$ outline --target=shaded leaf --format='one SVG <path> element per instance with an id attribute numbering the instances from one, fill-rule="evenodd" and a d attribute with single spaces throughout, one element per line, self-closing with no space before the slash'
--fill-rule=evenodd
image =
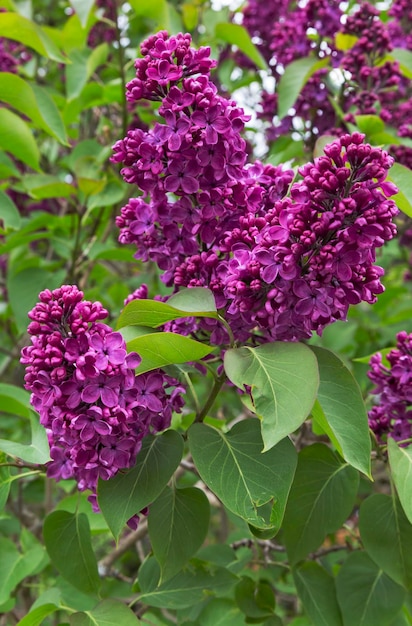
<path id="1" fill-rule="evenodd" d="M 411 447 L 403 447 L 399 446 L 392 437 L 388 437 L 388 446 L 389 460 L 393 482 L 394 482 L 402 507 L 410 523 L 412 524 L 412 451 Z"/>
<path id="2" fill-rule="evenodd" d="M 225 351 L 224 365 L 227 376 L 238 387 L 244 391 L 246 385 L 251 387 L 251 394 L 255 412 L 262 420 L 262 435 L 266 451 L 300 426 L 309 414 L 315 401 L 319 382 L 317 363 L 313 352 L 303 344 L 297 343 L 275 342 L 255 348 L 246 347 Z"/>
<path id="3" fill-rule="evenodd" d="M 161 582 L 169 579 L 182 569 L 191 556 L 195 554 L 202 544 L 207 534 L 209 524 L 210 508 L 207 496 L 198 488 L 173 489 L 167 487 L 150 507 L 150 514 L 148 520 L 148 526 L 153 552 L 161 567 Z"/>
<path id="4" fill-rule="evenodd" d="M 191 606 L 201 602 L 203 598 L 210 596 L 211 593 L 224 593 L 229 591 L 238 580 L 236 576 L 232 574 L 224 568 L 217 567 L 210 571 L 206 571 L 200 568 L 192 568 L 178 574 L 152 591 L 143 593 L 139 598 L 139 602 L 155 607 L 175 609 L 179 609 Z"/>
<path id="5" fill-rule="evenodd" d="M 411 550 L 412 540 L 412 526 L 406 517 L 400 504 L 396 497 L 392 497 L 382 494 L 375 494 L 365 499 L 360 508 L 359 527 L 363 544 L 369 555 L 385 573 L 398 583 L 404 586 L 408 589 L 412 589 L 412 554 Z"/>
<path id="6" fill-rule="evenodd" d="M 40 544 L 36 544 L 32 547 L 26 547 L 22 546 L 23 552 L 19 551 L 12 541 L 5 537 L 0 537 L 0 605 L 6 602 L 19 583 L 27 577 L 36 572 L 37 567 L 43 559 L 45 553 L 44 549 Z"/>
<path id="7" fill-rule="evenodd" d="M 318 393 L 318 401 L 325 415 L 327 422 L 338 442 L 344 459 L 354 467 L 370 477 L 370 458 L 371 446 L 367 414 L 361 391 L 355 379 L 340 358 L 330 351 L 319 347 L 312 347 L 318 361 L 320 381 Z"/>
<path id="8" fill-rule="evenodd" d="M 70 616 L 70 626 L 136 626 L 141 623 L 131 609 L 121 602 L 117 600 L 108 598 L 102 601 L 92 610 L 74 614 Z"/>
<path id="9" fill-rule="evenodd" d="M 183 453 L 183 440 L 177 432 L 170 430 L 156 437 L 151 436 L 145 437 L 135 465 L 132 469 L 119 473 L 108 481 L 99 480 L 98 487 L 98 498 L 99 506 L 113 535 L 117 540 L 127 520 L 153 502 L 163 490 L 179 464 Z"/>
<path id="10" fill-rule="evenodd" d="M 342 619 L 336 595 L 335 582 L 331 575 L 322 567 L 318 563 L 312 562 L 307 562 L 298 566 L 292 570 L 294 579 L 300 600 L 301 600 L 305 611 L 316 626 L 342 626 Z"/>
<path id="11" fill-rule="evenodd" d="M 250 419 L 237 423 L 227 434 L 204 424 L 193 424 L 188 431 L 190 448 L 195 464 L 203 480 L 229 510 L 235 513 L 254 526 L 263 529 L 269 528 L 273 530 L 272 537 L 281 526 L 286 503 L 296 466 L 296 454 L 291 440 L 285 439 L 269 451 L 262 453 L 262 442 L 258 420 Z M 274 500 L 268 520 L 264 518 L 259 507 Z"/>
<path id="12" fill-rule="evenodd" d="M 47 516 L 44 523 L 43 534 L 46 548 L 52 562 L 61 575 L 77 588 L 86 593 L 98 593 L 100 582 L 96 558 L 92 548 L 89 523 L 86 515 L 82 513 L 78 514 L 73 514 L 66 511 L 54 511 Z"/>
<path id="13" fill-rule="evenodd" d="M 297 468 L 287 505 L 283 525 L 285 542 L 290 562 L 294 564 L 303 559 L 312 551 L 319 547 L 328 533 L 335 532 L 349 516 L 355 501 L 360 476 L 356 470 L 346 463 L 342 463 L 335 453 L 323 444 L 315 444 L 300 450 Z"/>
<path id="14" fill-rule="evenodd" d="M 394 582 L 363 552 L 355 552 L 349 555 L 339 571 L 336 582 L 338 600 L 343 617 L 343 626 L 387 626 L 400 610 L 405 596 L 404 590 Z"/>
<path id="15" fill-rule="evenodd" d="M 238 605 L 242 612 L 250 619 L 263 621 L 263 619 L 273 615 L 275 607 L 275 599 L 274 592 L 271 586 L 267 581 L 261 580 L 256 581 L 249 577 L 244 576 L 235 588 L 235 598 Z"/>

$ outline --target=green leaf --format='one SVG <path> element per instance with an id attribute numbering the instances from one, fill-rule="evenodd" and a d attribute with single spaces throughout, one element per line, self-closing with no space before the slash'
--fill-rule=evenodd
<path id="1" fill-rule="evenodd" d="M 26 616 L 21 619 L 16 626 L 39 626 L 43 622 L 46 617 L 58 611 L 59 607 L 51 603 L 47 603 L 37 607 L 29 612 Z"/>
<path id="2" fill-rule="evenodd" d="M 274 592 L 270 584 L 263 580 L 254 580 L 248 576 L 244 576 L 235 588 L 235 598 L 238 605 L 242 612 L 250 619 L 262 621 L 264 618 L 272 617 L 275 607 L 275 599 Z"/>
<path id="3" fill-rule="evenodd" d="M 141 623 L 131 609 L 119 601 L 114 599 L 106 599 L 101 602 L 92 610 L 74 614 L 70 616 L 70 626 L 136 626 Z"/>
<path id="4" fill-rule="evenodd" d="M 0 219 L 3 223 L 3 227 L 5 230 L 12 229 L 19 229 L 21 223 L 21 219 L 20 214 L 18 209 L 10 197 L 0 188 Z"/>
<path id="5" fill-rule="evenodd" d="M 205 571 L 200 568 L 191 568 L 178 574 L 155 589 L 144 593 L 139 598 L 139 602 L 155 607 L 174 609 L 180 609 L 198 604 L 212 593 L 224 593 L 230 590 L 237 581 L 237 577 L 224 568 L 218 567 L 210 571 Z"/>
<path id="6" fill-rule="evenodd" d="M 400 69 L 403 75 L 410 79 L 412 78 L 412 51 L 402 48 L 396 48 L 391 51 L 389 56 L 396 61 L 399 61 Z"/>
<path id="7" fill-rule="evenodd" d="M 305 562 L 292 570 L 294 579 L 299 597 L 302 602 L 305 611 L 316 626 L 342 626 L 342 618 L 337 600 L 334 580 L 330 574 L 322 567 L 318 563 L 312 562 Z"/>
<path id="8" fill-rule="evenodd" d="M 10 471 L 10 467 L 2 466 L 0 469 L 0 513 L 2 512 L 7 502 L 10 490 L 12 480 Z M 0 452 L 0 462 L 3 463 L 6 461 L 6 455 Z"/>
<path id="9" fill-rule="evenodd" d="M 30 393 L 21 387 L 4 383 L 0 383 L 0 404 L 2 411 L 12 414 L 15 414 L 24 417 L 29 418 L 31 413 L 30 397 Z"/>
<path id="10" fill-rule="evenodd" d="M 215 36 L 219 39 L 231 45 L 237 46 L 239 50 L 243 52 L 259 69 L 266 70 L 268 69 L 267 63 L 253 42 L 246 28 L 240 25 L 231 23 L 222 22 L 217 24 L 215 28 Z"/>
<path id="11" fill-rule="evenodd" d="M 57 139 L 62 145 L 69 146 L 67 135 L 63 120 L 59 110 L 46 88 L 33 84 L 32 88 L 36 101 L 38 109 L 43 120 L 43 126 L 44 130 Z"/>
<path id="12" fill-rule="evenodd" d="M 170 430 L 156 437 L 149 436 L 144 439 L 134 467 L 124 472 L 120 472 L 108 481 L 99 480 L 98 487 L 98 498 L 99 506 L 113 535 L 117 540 L 127 520 L 153 502 L 163 490 L 179 464 L 183 453 L 183 440 L 177 432 Z"/>
<path id="13" fill-rule="evenodd" d="M 313 74 L 318 70 L 324 67 L 329 63 L 328 59 L 320 60 L 316 57 L 308 57 L 294 60 L 286 66 L 284 74 L 281 77 L 277 87 L 278 95 L 278 107 L 277 114 L 280 119 L 287 115 L 289 110 L 295 103 L 302 89 Z"/>
<path id="14" fill-rule="evenodd" d="M 369 137 L 378 133 L 384 132 L 385 126 L 384 122 L 379 116 L 375 115 L 356 115 L 355 118 L 355 122 L 360 131 Z"/>
<path id="15" fill-rule="evenodd" d="M 36 199 L 69 197 L 77 192 L 76 188 L 72 185 L 62 181 L 56 176 L 44 174 L 26 174 L 23 181 L 24 187 L 32 197 Z"/>
<path id="16" fill-rule="evenodd" d="M 67 97 L 69 101 L 79 96 L 87 82 L 95 70 L 107 60 L 109 49 L 107 43 L 103 43 L 92 50 L 88 48 L 81 50 L 73 50 L 69 57 L 71 62 L 70 64 L 66 65 L 66 89 Z"/>
<path id="17" fill-rule="evenodd" d="M 135 15 L 153 20 L 155 21 L 155 26 L 154 30 L 166 29 L 170 34 L 180 32 L 182 29 L 182 24 L 179 16 L 175 8 L 165 0 L 130 0 L 129 4 L 134 8 Z"/>
<path id="18" fill-rule="evenodd" d="M 150 512 L 148 522 L 149 534 L 154 554 L 161 567 L 161 582 L 170 578 L 180 571 L 186 563 L 198 550 L 206 537 L 209 525 L 210 508 L 207 496 L 198 488 L 173 489 L 167 487 L 150 507 Z"/>
<path id="19" fill-rule="evenodd" d="M 44 549 L 40 544 L 36 544 L 32 547 L 28 547 L 22 546 L 23 552 L 19 551 L 12 541 L 5 537 L 0 537 L 0 605 L 7 601 L 10 595 L 15 589 L 20 582 L 35 572 L 38 566 L 43 559 L 45 553 Z"/>
<path id="20" fill-rule="evenodd" d="M 382 494 L 375 494 L 365 499 L 360 508 L 359 527 L 363 544 L 370 557 L 374 560 L 381 569 L 396 582 L 404 586 L 408 589 L 412 589 L 412 554 L 411 550 L 412 540 L 412 526 L 406 517 L 400 504 L 396 497 L 392 497 Z"/>
<path id="21" fill-rule="evenodd" d="M 344 363 L 331 351 L 318 347 L 312 347 L 318 361 L 320 381 L 318 396 L 318 401 L 325 415 L 327 422 L 339 444 L 341 453 L 346 461 L 371 478 L 370 458 L 371 446 L 367 414 L 361 391 L 356 381 Z"/>
<path id="22" fill-rule="evenodd" d="M 217 318 L 216 306 L 212 292 L 206 289 L 200 288 L 184 289 L 171 297 L 167 303 L 149 299 L 139 300 L 133 300 L 126 305 L 119 317 L 116 328 L 119 329 L 125 326 L 136 325 L 147 326 L 153 328 L 158 327 L 170 321 L 186 317 L 208 317 Z"/>
<path id="23" fill-rule="evenodd" d="M 317 549 L 324 540 L 327 534 L 335 532 L 350 515 L 355 501 L 359 480 L 359 473 L 349 465 L 340 461 L 335 453 L 323 444 L 315 444 L 303 449 L 299 454 L 297 469 L 287 505 L 283 524 L 284 532 L 284 538 L 290 562 L 294 564 L 303 559 L 312 551 Z"/>
<path id="24" fill-rule="evenodd" d="M 70 0 L 71 5 L 78 16 L 81 24 L 84 29 L 88 22 L 89 17 L 92 9 L 95 3 L 95 0 Z"/>
<path id="25" fill-rule="evenodd" d="M 50 460 L 50 454 L 49 445 L 45 428 L 39 423 L 38 416 L 31 412 L 30 414 L 31 432 L 32 440 L 30 445 L 26 445 L 16 442 L 8 441 L 10 440 L 0 439 L 0 450 L 11 456 L 20 458 L 26 462 L 38 464 L 44 464 Z"/>
<path id="26" fill-rule="evenodd" d="M 17 41 L 34 50 L 44 56 L 60 63 L 66 63 L 66 59 L 60 52 L 57 47 L 53 42 L 46 34 L 42 28 L 30 20 L 16 13 L 8 12 L 0 13 L 0 36 Z"/>
<path id="27" fill-rule="evenodd" d="M 56 138 L 63 144 L 67 145 L 67 138 L 64 126 L 59 112 L 54 102 L 45 89 L 39 86 L 30 84 L 17 75 L 5 72 L 0 72 L 0 100 L 9 104 L 20 112 L 29 117 L 36 126 L 44 130 Z"/>
<path id="28" fill-rule="evenodd" d="M 0 605 L 6 602 L 19 583 L 30 575 L 37 573 L 39 565 L 43 560 L 45 555 L 45 550 L 37 540 L 30 545 L 26 545 L 25 538 L 29 535 L 28 531 L 23 530 L 21 536 L 21 551 L 18 550 L 14 543 L 5 537 L 0 537 L 0 552 L 1 556 L 0 563 Z"/>
<path id="29" fill-rule="evenodd" d="M 167 304 L 180 311 L 194 313 L 204 312 L 213 314 L 216 313 L 216 304 L 214 296 L 211 290 L 201 287 L 195 287 L 193 288 L 184 288 L 169 298 Z"/>
<path id="30" fill-rule="evenodd" d="M 395 162 L 389 171 L 388 180 L 394 183 L 398 189 L 400 191 L 391 197 L 401 211 L 410 217 L 412 217 L 412 182 L 410 174 L 411 170 L 405 166 Z"/>
<path id="31" fill-rule="evenodd" d="M 343 617 L 343 626 L 387 626 L 400 610 L 405 596 L 404 590 L 387 576 L 365 553 L 355 552 L 349 555 L 339 571 L 336 582 L 338 600 Z"/>
<path id="32" fill-rule="evenodd" d="M 82 513 L 78 514 L 73 514 L 66 511 L 54 511 L 47 516 L 44 523 L 43 533 L 45 545 L 48 553 L 53 564 L 62 576 L 75 587 L 86 593 L 97 593 L 100 586 L 100 580 L 97 568 L 97 561 L 92 547 L 89 523 L 86 515 Z"/>
<path id="33" fill-rule="evenodd" d="M 164 367 L 168 365 L 200 360 L 212 352 L 214 347 L 206 345 L 182 335 L 170 332 L 160 332 L 158 333 L 151 333 L 137 337 L 127 343 L 127 348 L 129 352 L 135 351 L 141 356 L 142 361 L 136 371 L 137 374 L 141 374 L 151 370 Z"/>
<path id="34" fill-rule="evenodd" d="M 400 447 L 393 438 L 388 437 L 388 446 L 389 460 L 393 482 L 394 482 L 400 501 L 406 516 L 412 525 L 412 447 Z"/>
<path id="35" fill-rule="evenodd" d="M 238 387 L 243 390 L 247 384 L 250 388 L 255 412 L 262 420 L 262 435 L 266 451 L 300 426 L 309 414 L 315 401 L 319 382 L 317 363 L 313 352 L 303 344 L 297 343 L 275 342 L 255 348 L 246 347 L 228 350 L 225 354 L 224 365 L 227 376 Z"/>
<path id="36" fill-rule="evenodd" d="M 40 155 L 37 145 L 28 124 L 12 112 L 5 108 L 0 108 L 0 147 L 35 170 L 40 171 L 40 167 L 39 163 Z M 0 13 L 0 19 L 4 14 Z"/>
<path id="37" fill-rule="evenodd" d="M 245 617 L 233 601 L 228 599 L 218 598 L 208 602 L 206 606 L 202 611 L 198 619 L 199 621 L 199 626 L 246 626 Z"/>
<path id="38" fill-rule="evenodd" d="M 356 36 L 339 32 L 335 36 L 335 45 L 338 50 L 345 51 L 351 49 L 355 45 L 359 38 Z"/>
<path id="39" fill-rule="evenodd" d="M 263 444 L 258 420 L 253 418 L 237 423 L 227 434 L 204 424 L 193 424 L 188 432 L 191 455 L 202 479 L 230 511 L 238 515 L 252 525 L 262 529 L 271 528 L 274 536 L 281 526 L 286 503 L 296 467 L 296 452 L 290 440 L 285 439 L 269 451 L 262 453 Z M 265 519 L 259 508 L 273 500 L 269 519 Z"/>

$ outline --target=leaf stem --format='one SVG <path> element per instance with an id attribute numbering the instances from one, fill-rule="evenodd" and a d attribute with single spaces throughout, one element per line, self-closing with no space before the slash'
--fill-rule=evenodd
<path id="1" fill-rule="evenodd" d="M 196 415 L 195 422 L 202 422 L 207 415 L 210 409 L 213 405 L 223 385 L 226 380 L 226 375 L 224 371 L 221 375 L 216 378 L 213 386 L 202 410 L 199 411 Z"/>

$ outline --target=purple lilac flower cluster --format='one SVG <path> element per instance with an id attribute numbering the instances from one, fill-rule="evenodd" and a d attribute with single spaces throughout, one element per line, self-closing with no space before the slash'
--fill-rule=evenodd
<path id="1" fill-rule="evenodd" d="M 394 47 L 411 48 L 411 28 L 407 18 L 411 7 L 403 0 L 394 1 L 389 12 L 390 20 L 385 24 L 380 18 L 380 12 L 368 2 L 361 3 L 352 14 L 343 19 L 342 5 L 340 1 L 310 0 L 303 6 L 283 3 L 280 17 L 268 37 L 266 24 L 258 18 L 265 15 L 260 2 L 254 0 L 249 2 L 244 12 L 244 25 L 255 38 L 263 55 L 268 58 L 272 73 L 277 80 L 281 77 L 285 67 L 294 60 L 312 55 L 330 58 L 330 67 L 318 70 L 305 85 L 294 105 L 294 113 L 281 119 L 277 118 L 277 98 L 273 94 L 263 93 L 259 116 L 269 123 L 267 135 L 268 141 L 274 141 L 281 135 L 290 133 L 296 129 L 296 120 L 300 119 L 302 137 L 311 147 L 319 134 L 332 133 L 338 136 L 344 132 L 347 124 L 355 122 L 355 116 L 367 114 L 378 115 L 385 122 L 397 130 L 399 136 L 411 138 L 412 134 L 410 122 L 411 108 L 411 80 L 402 74 L 398 63 L 386 59 Z M 399 162 L 410 166 L 412 151 L 406 146 L 394 146 L 391 152 Z M 342 51 L 336 48 L 336 34 L 357 38 L 350 50 Z M 343 82 L 339 87 L 330 80 L 330 68 L 340 69 Z M 338 116 L 332 100 L 344 114 L 343 120 Z M 259 39 L 259 27 L 263 36 Z"/>
<path id="2" fill-rule="evenodd" d="M 273 201 L 285 194 L 294 173 L 270 166 L 258 167 L 252 172 L 245 167 L 247 157 L 245 140 L 240 135 L 248 118 L 235 102 L 219 96 L 209 74 L 215 62 L 210 60 L 210 48 L 192 49 L 190 35 L 169 36 L 163 31 L 143 42 L 141 49 L 144 57 L 136 61 L 136 77 L 127 86 L 127 97 L 130 102 L 136 102 L 140 99 L 161 100 L 159 115 L 162 122 L 145 132 L 141 129 L 130 130 L 125 139 L 115 143 L 113 161 L 124 164 L 121 172 L 126 182 L 137 186 L 142 195 L 129 201 L 117 219 L 121 243 L 134 243 L 137 247 L 136 257 L 144 261 L 153 260 L 165 272 L 164 279 L 167 285 L 173 285 L 175 270 L 186 258 L 198 253 L 199 247 L 209 253 L 218 245 L 225 233 L 237 225 L 239 217 L 247 207 Z"/>
<path id="3" fill-rule="evenodd" d="M 137 78 L 128 85 L 128 99 L 148 98 L 162 100 L 159 112 L 166 124 L 157 123 L 150 131 L 132 131 L 114 146 L 114 161 L 123 163 L 122 175 L 128 183 L 136 184 L 142 195 L 129 201 L 117 221 L 121 242 L 136 244 L 136 258 L 154 260 L 163 271 L 166 284 L 175 288 L 205 286 L 214 292 L 218 308 L 224 308 L 235 338 L 245 342 L 256 330 L 261 340 L 273 339 L 292 340 L 307 338 L 335 320 L 345 319 L 349 305 L 364 301 L 372 303 L 383 290 L 380 280 L 383 270 L 375 264 L 375 249 L 394 236 L 396 231 L 392 220 L 398 209 L 388 197 L 397 191 L 394 186 L 384 182 L 393 160 L 387 153 L 363 143 L 363 134 L 346 135 L 325 149 L 325 155 L 298 170 L 302 179 L 291 186 L 290 197 L 286 197 L 293 175 L 291 171 L 260 163 L 246 164 L 245 142 L 240 135 L 245 119 L 244 112 L 232 102 L 218 95 L 208 75 L 212 66 L 207 49 L 192 50 L 188 34 L 169 37 L 163 32 L 142 43 L 144 58 L 136 60 Z M 220 345 L 228 339 L 214 320 L 204 320 L 201 327 L 212 332 L 211 341 Z M 185 326 L 187 332 L 193 331 L 194 321 Z"/>
<path id="4" fill-rule="evenodd" d="M 385 355 L 390 367 L 385 366 L 380 353 L 371 356 L 369 377 L 375 386 L 372 392 L 377 398 L 377 403 L 369 412 L 369 426 L 376 436 L 379 443 L 385 443 L 388 436 L 407 445 L 412 443 L 412 334 L 403 331 L 397 334 L 397 347 Z"/>
<path id="5" fill-rule="evenodd" d="M 32 392 L 31 403 L 40 415 L 40 422 L 47 430 L 52 461 L 48 464 L 47 473 L 56 480 L 74 478 L 80 490 L 90 489 L 93 494 L 90 499 L 96 508 L 96 489 L 98 478 L 108 480 L 121 469 L 133 466 L 143 438 L 150 433 L 154 434 L 169 427 L 173 411 L 180 411 L 183 404 L 181 394 L 184 390 L 177 381 L 159 370 L 136 376 L 134 371 L 142 359 L 135 353 L 127 354 L 124 338 L 101 321 L 109 314 L 100 303 L 83 300 L 83 294 L 76 286 L 65 285 L 53 291 L 47 290 L 40 293 L 39 301 L 29 314 L 31 320 L 28 329 L 33 344 L 22 349 L 21 362 L 26 366 L 25 387 Z"/>

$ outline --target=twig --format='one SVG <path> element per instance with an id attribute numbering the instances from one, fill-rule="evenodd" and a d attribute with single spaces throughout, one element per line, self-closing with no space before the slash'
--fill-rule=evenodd
<path id="1" fill-rule="evenodd" d="M 139 527 L 124 538 L 115 549 L 114 549 L 99 562 L 99 572 L 103 575 L 107 575 L 109 572 L 114 562 L 119 558 L 132 546 L 146 535 L 148 531 L 148 527 L 147 520 L 144 520 L 139 523 Z"/>

